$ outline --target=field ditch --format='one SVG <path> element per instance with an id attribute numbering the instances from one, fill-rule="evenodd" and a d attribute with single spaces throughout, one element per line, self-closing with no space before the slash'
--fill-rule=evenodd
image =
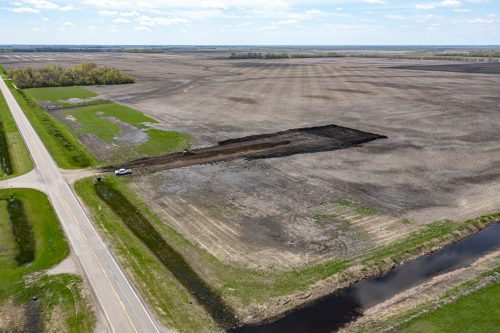
<path id="1" fill-rule="evenodd" d="M 30 263 L 35 259 L 35 240 L 31 223 L 27 217 L 22 201 L 15 197 L 11 197 L 8 201 L 7 208 L 12 226 L 14 237 L 19 249 L 19 253 L 15 258 L 19 265 L 22 265 Z"/>
<path id="2" fill-rule="evenodd" d="M 146 217 L 118 191 L 114 188 L 112 184 L 104 181 L 99 181 L 94 184 L 96 192 L 102 200 L 108 204 L 127 226 L 148 248 L 166 267 L 175 277 L 206 310 L 222 328 L 230 328 L 236 324 L 236 318 L 231 308 L 229 308 L 218 294 L 193 270 L 185 259 L 169 245 L 150 223 Z"/>
<path id="3" fill-rule="evenodd" d="M 6 176 L 12 175 L 13 170 L 12 169 L 12 165 L 9 150 L 8 144 L 7 140 L 3 123 L 0 117 L 0 171 Z"/>

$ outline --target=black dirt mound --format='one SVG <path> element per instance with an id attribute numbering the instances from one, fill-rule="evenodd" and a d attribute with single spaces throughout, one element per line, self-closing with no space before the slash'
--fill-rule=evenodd
<path id="1" fill-rule="evenodd" d="M 100 169 L 104 171 L 111 171 L 119 167 L 132 168 L 133 172 L 165 170 L 193 165 L 218 162 L 240 158 L 252 159 L 275 158 L 307 153 L 314 153 L 349 148 L 378 139 L 386 138 L 385 136 L 334 125 L 292 129 L 268 134 L 255 135 L 221 141 L 218 145 L 194 150 L 187 154 L 175 153 L 163 156 L 139 159 L 119 166 L 111 166 Z"/>
<path id="2" fill-rule="evenodd" d="M 378 139 L 388 138 L 385 136 L 361 131 L 345 127 L 334 125 L 328 125 L 314 127 L 293 129 L 269 134 L 256 135 L 233 139 L 226 140 L 219 142 L 219 146 L 227 146 L 237 144 L 263 144 L 275 142 L 287 142 L 289 144 L 273 147 L 263 152 L 257 153 L 245 157 L 248 159 L 271 158 L 290 156 L 297 154 L 321 152 L 347 148 Z"/>

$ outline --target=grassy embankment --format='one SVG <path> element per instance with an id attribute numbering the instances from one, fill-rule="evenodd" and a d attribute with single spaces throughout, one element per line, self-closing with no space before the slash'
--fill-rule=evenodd
<path id="1" fill-rule="evenodd" d="M 191 243 L 161 220 L 149 207 L 132 193 L 124 180 L 108 178 L 104 180 L 110 183 L 115 190 L 120 191 L 133 206 L 128 209 L 132 212 L 140 212 L 173 250 L 187 262 L 191 269 L 204 279 L 232 308 L 240 310 L 248 306 L 262 303 L 275 298 L 282 298 L 294 293 L 306 290 L 316 282 L 335 276 L 337 281 L 350 281 L 356 278 L 360 278 L 359 273 L 350 273 L 349 268 L 362 264 L 364 275 L 372 275 L 389 268 L 396 262 L 403 262 L 415 256 L 428 252 L 441 244 L 450 242 L 487 225 L 500 217 L 500 212 L 462 223 L 449 221 L 437 222 L 427 226 L 403 240 L 351 261 L 345 260 L 331 261 L 289 271 L 258 271 L 224 263 L 197 246 Z M 102 199 L 98 198 L 91 179 L 87 179 L 76 183 L 76 190 L 90 208 L 95 220 L 120 255 L 120 260 L 129 270 L 139 288 L 165 323 L 185 332 L 192 330 L 194 322 L 190 319 L 196 310 L 202 312 L 202 308 L 190 306 L 185 295 L 189 294 L 188 288 L 177 289 L 165 284 L 166 280 L 159 280 L 158 276 L 170 277 L 172 281 L 176 280 L 169 268 L 162 265 L 145 243 L 131 231 L 119 216 Z M 205 315 L 196 318 L 209 320 Z M 175 311 L 170 310 L 175 303 Z"/>
<path id="2" fill-rule="evenodd" d="M 427 313 L 412 320 L 397 329 L 397 332 L 411 333 L 424 332 L 428 333 L 441 332 L 452 332 L 457 333 L 464 332 L 473 333 L 496 332 L 500 327 L 500 281 L 496 281 L 490 285 L 462 298 L 455 302 L 444 306 L 433 312 Z"/>
<path id="3" fill-rule="evenodd" d="M 84 147 L 80 143 L 71 133 L 68 129 L 52 117 L 39 106 L 37 102 L 28 96 L 21 90 L 16 90 L 10 81 L 6 81 L 8 87 L 23 110 L 34 128 L 58 165 L 62 168 L 71 169 L 76 169 L 96 166 L 97 162 L 90 152 Z M 5 70 L 0 65 L 0 72 L 5 75 Z"/>
<path id="4" fill-rule="evenodd" d="M 35 297 L 39 299 L 43 316 L 42 325 L 49 331 L 82 332 L 92 332 L 94 325 L 94 315 L 88 302 L 82 295 L 82 282 L 80 277 L 66 274 L 50 276 L 44 275 L 43 271 L 55 265 L 64 259 L 70 252 L 56 216 L 47 198 L 43 193 L 29 189 L 14 189 L 0 191 L 0 317 L 7 316 L 2 322 L 10 322 L 8 316 L 14 312 L 22 310 L 29 300 Z M 30 247 L 16 242 L 16 237 L 18 241 L 28 238 Z M 18 327 L 8 328 L 5 329 L 18 329 Z"/>
<path id="5" fill-rule="evenodd" d="M 15 177 L 28 172 L 33 168 L 33 164 L 22 138 L 18 130 L 15 122 L 9 110 L 3 95 L 0 92 L 0 179 Z"/>
<path id="6" fill-rule="evenodd" d="M 412 333 L 417 332 L 479 332 L 495 332 L 500 326 L 500 281 L 498 277 L 500 273 L 500 267 L 497 267 L 459 285 L 449 290 L 438 300 L 426 301 L 402 313 L 397 314 L 381 322 L 368 322 L 360 330 L 364 332 L 376 332 L 383 331 Z"/>
<path id="7" fill-rule="evenodd" d="M 63 117 L 74 119 L 78 126 L 73 127 L 66 124 L 62 124 L 72 137 L 77 138 L 90 134 L 100 139 L 103 143 L 116 147 L 115 151 L 104 160 L 98 163 L 115 163 L 148 156 L 157 156 L 180 150 L 190 145 L 193 137 L 174 131 L 164 131 L 147 127 L 144 123 L 158 123 L 155 119 L 146 116 L 137 110 L 105 100 L 97 100 L 74 104 L 60 102 L 72 98 L 84 99 L 98 95 L 82 87 L 58 87 L 56 88 L 37 88 L 24 90 L 25 94 L 33 101 L 40 102 L 50 102 L 57 105 Z M 147 135 L 147 139 L 143 142 L 136 143 L 130 142 L 121 142 L 116 139 L 123 131 L 117 120 L 132 126 L 131 130 L 141 131 Z M 51 117 L 52 121 L 59 123 L 55 118 Z"/>

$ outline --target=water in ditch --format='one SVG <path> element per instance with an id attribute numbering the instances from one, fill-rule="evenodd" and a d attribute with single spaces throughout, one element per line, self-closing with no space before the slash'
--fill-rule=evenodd
<path id="1" fill-rule="evenodd" d="M 284 317 L 274 322 L 255 326 L 247 326 L 230 330 L 231 333 L 304 333 L 325 333 L 335 331 L 362 315 L 362 309 L 378 303 L 421 282 L 434 276 L 457 268 L 466 266 L 486 253 L 500 247 L 500 223 L 496 223 L 479 232 L 427 256 L 422 257 L 402 265 L 379 277 L 363 280 L 349 287 L 334 293 L 308 306 L 291 312 Z"/>
<path id="2" fill-rule="evenodd" d="M 2 173 L 7 176 L 12 174 L 12 164 L 9 152 L 9 149 L 7 140 L 3 124 L 0 118 L 0 175 L 1 177 Z"/>

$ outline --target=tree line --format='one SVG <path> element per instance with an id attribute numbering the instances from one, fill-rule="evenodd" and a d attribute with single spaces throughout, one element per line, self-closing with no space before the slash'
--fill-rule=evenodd
<path id="1" fill-rule="evenodd" d="M 335 52 L 307 53 L 288 53 L 284 52 L 278 53 L 263 53 L 259 52 L 237 53 L 232 52 L 229 58 L 232 59 L 277 59 L 300 58 L 319 58 L 338 57 L 343 56 Z"/>
<path id="2" fill-rule="evenodd" d="M 8 75 L 16 86 L 22 89 L 27 88 L 50 87 L 66 86 L 85 85 L 104 85 L 133 83 L 134 79 L 127 74 L 117 69 L 109 67 L 98 67 L 94 64 L 88 63 L 82 63 L 69 68 L 65 68 L 60 65 L 49 65 L 43 68 L 33 68 L 29 66 L 22 68 L 15 68 L 8 70 Z"/>

